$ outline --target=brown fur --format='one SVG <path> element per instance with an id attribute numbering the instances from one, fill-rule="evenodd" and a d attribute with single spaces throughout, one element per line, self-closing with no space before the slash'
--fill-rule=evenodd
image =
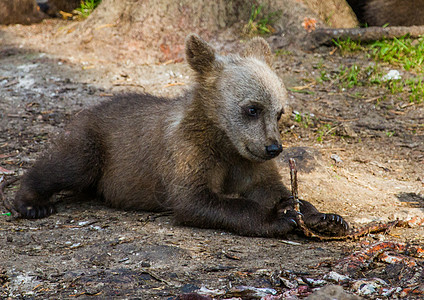
<path id="1" fill-rule="evenodd" d="M 26 173 L 15 199 L 15 205 L 22 215 L 29 218 L 43 217 L 52 213 L 55 209 L 49 201 L 51 195 L 62 190 L 85 191 L 94 191 L 110 205 L 118 208 L 147 210 L 151 211 L 172 210 L 177 221 L 183 224 L 200 227 L 225 229 L 244 235 L 267 236 L 281 236 L 296 228 L 296 213 L 293 209 L 293 200 L 282 182 L 275 162 L 272 158 L 282 152 L 277 120 L 287 104 L 287 94 L 283 84 L 265 62 L 271 63 L 269 45 L 262 39 L 254 39 L 247 46 L 244 56 L 219 56 L 212 47 L 195 35 L 187 37 L 186 50 L 187 61 L 196 74 L 196 81 L 191 91 L 177 99 L 166 99 L 144 94 L 119 96 L 94 108 L 81 112 L 56 145 Z M 348 226 L 339 216 L 320 213 L 309 203 L 303 200 L 301 208 L 306 224 L 322 233 L 336 235 L 343 234 Z"/>
<path id="2" fill-rule="evenodd" d="M 424 0 L 371 0 L 366 3 L 364 19 L 369 26 L 382 26 L 386 24 L 390 26 L 403 26 L 424 25 Z"/>

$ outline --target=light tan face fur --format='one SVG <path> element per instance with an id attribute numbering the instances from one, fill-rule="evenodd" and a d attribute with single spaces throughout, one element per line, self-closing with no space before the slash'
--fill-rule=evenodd
<path id="1" fill-rule="evenodd" d="M 262 162 L 271 158 L 266 150 L 267 146 L 281 144 L 277 120 L 287 106 L 287 93 L 283 84 L 278 77 L 270 68 L 272 55 L 271 50 L 266 41 L 261 38 L 255 38 L 248 42 L 242 55 L 221 56 L 208 44 L 195 34 L 188 36 L 186 43 L 186 57 L 189 64 L 196 73 L 198 84 L 204 92 L 202 96 L 202 104 L 210 117 L 220 129 L 224 131 L 235 148 L 241 156 L 251 161 Z"/>
<path id="2" fill-rule="evenodd" d="M 218 101 L 216 107 L 216 115 L 222 128 L 228 135 L 234 146 L 243 157 L 252 161 L 264 161 L 271 158 L 267 155 L 265 147 L 274 144 L 281 144 L 280 135 L 278 127 L 278 120 L 287 105 L 287 93 L 283 84 L 274 72 L 270 69 L 266 63 L 253 57 L 242 58 L 238 57 L 230 57 L 227 62 L 223 63 L 224 67 L 221 72 L 217 86 L 220 97 L 226 101 Z"/>

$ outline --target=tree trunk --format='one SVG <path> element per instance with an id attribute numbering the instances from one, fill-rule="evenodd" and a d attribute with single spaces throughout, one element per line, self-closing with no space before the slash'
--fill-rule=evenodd
<path id="1" fill-rule="evenodd" d="M 218 0 L 214 1 L 182 0 L 178 1 L 162 0 L 103 0 L 93 13 L 83 22 L 77 26 L 66 39 L 72 41 L 81 41 L 87 52 L 97 52 L 98 47 L 91 47 L 92 44 L 102 43 L 105 48 L 112 47 L 119 47 L 121 55 L 117 60 L 136 55 L 142 63 L 164 62 L 170 60 L 182 60 L 184 56 L 184 45 L 185 37 L 190 33 L 196 33 L 214 44 L 219 45 L 225 40 L 226 48 L 220 50 L 232 50 L 239 47 L 239 40 L 242 36 L 242 29 L 249 21 L 253 8 L 258 7 L 258 0 Z M 284 37 L 284 42 L 279 41 L 279 45 L 275 46 L 279 48 L 302 41 L 302 37 L 307 33 L 302 24 L 306 16 L 316 19 L 317 26 L 324 26 L 317 15 L 312 12 L 307 6 L 297 0 L 263 0 L 261 13 L 265 16 L 275 13 L 278 17 L 273 25 L 276 34 Z M 103 50 L 101 55 L 109 55 Z"/>
<path id="2" fill-rule="evenodd" d="M 318 0 L 302 0 L 313 12 L 317 13 L 321 20 L 331 27 L 336 28 L 347 28 L 358 27 L 359 23 L 352 9 L 346 2 L 346 0 L 324 0 L 326 1 Z"/>
<path id="3" fill-rule="evenodd" d="M 13 24 L 29 24 L 40 21 L 46 16 L 41 12 L 40 12 L 37 5 L 35 0 L 0 0 L 0 24 L 6 24 L 4 25 Z"/>
<path id="4" fill-rule="evenodd" d="M 48 3 L 53 6 L 58 10 L 59 10 L 70 13 L 71 12 L 75 9 L 81 5 L 81 0 L 49 0 Z"/>

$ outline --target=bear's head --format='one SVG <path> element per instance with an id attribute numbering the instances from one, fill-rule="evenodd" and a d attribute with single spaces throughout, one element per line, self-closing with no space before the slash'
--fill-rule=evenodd
<path id="1" fill-rule="evenodd" d="M 286 90 L 280 79 L 270 68 L 272 54 L 269 46 L 263 38 L 255 38 L 248 42 L 244 51 L 241 55 L 235 55 L 221 56 L 208 44 L 195 34 L 188 36 L 186 43 L 186 55 L 188 63 L 195 72 L 197 84 L 196 88 L 207 116 L 213 121 L 215 125 L 227 135 L 233 146 L 242 157 L 251 161 L 262 162 L 276 157 L 282 150 L 278 121 L 287 106 L 288 98 Z"/>

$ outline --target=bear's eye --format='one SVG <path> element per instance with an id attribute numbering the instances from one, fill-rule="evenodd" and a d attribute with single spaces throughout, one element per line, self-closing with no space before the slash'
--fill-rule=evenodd
<path id="1" fill-rule="evenodd" d="M 249 117 L 252 117 L 257 118 L 259 116 L 260 110 L 258 107 L 254 106 L 249 106 L 246 108 L 246 112 Z"/>

